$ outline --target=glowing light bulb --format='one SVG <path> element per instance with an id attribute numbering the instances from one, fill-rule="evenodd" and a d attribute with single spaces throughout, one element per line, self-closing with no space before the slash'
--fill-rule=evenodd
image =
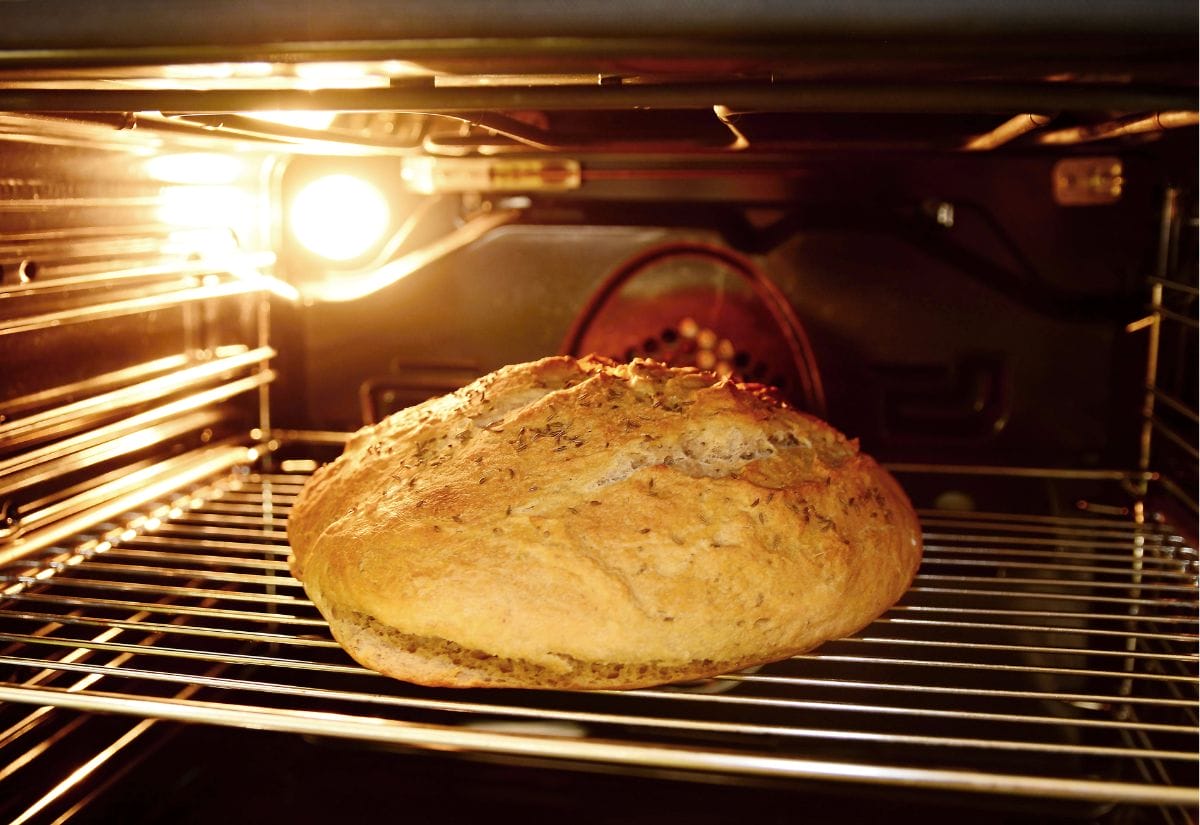
<path id="1" fill-rule="evenodd" d="M 298 241 L 311 252 L 330 260 L 345 261 L 359 257 L 379 243 L 390 222 L 390 211 L 386 198 L 378 188 L 363 179 L 344 174 L 335 174 L 314 181 L 303 188 L 294 198 L 290 212 L 291 228 Z"/>

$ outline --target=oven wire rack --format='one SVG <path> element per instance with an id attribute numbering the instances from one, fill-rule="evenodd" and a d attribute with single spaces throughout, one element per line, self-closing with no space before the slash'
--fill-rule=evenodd
<path id="1" fill-rule="evenodd" d="M 1102 803 L 1139 803 L 1177 810 L 1197 803 L 1197 550 L 1169 529 L 1116 516 L 921 511 L 927 554 L 913 587 L 900 603 L 856 636 L 781 663 L 694 684 L 623 692 L 447 691 L 408 685 L 366 671 L 343 652 L 287 567 L 286 517 L 307 474 L 243 468 L 0 569 L 0 702 L 10 703 L 0 725 L 0 783 L 13 780 L 45 750 L 32 732 L 48 707 L 248 728 L 437 750 L 706 775 L 896 786 Z"/>

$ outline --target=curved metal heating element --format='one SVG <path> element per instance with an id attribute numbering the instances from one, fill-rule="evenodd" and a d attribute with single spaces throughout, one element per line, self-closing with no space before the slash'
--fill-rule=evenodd
<path id="1" fill-rule="evenodd" d="M 444 237 L 382 265 L 367 274 L 350 279 L 308 284 L 300 290 L 300 299 L 333 302 L 352 301 L 371 295 L 424 268 L 444 257 L 472 243 L 498 227 L 514 222 L 520 215 L 520 210 L 509 210 L 497 211 L 475 217 Z"/>

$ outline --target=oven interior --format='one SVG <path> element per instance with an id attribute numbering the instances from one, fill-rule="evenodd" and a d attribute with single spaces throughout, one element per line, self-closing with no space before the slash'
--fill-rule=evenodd
<path id="1" fill-rule="evenodd" d="M 254 4 L 233 27 L 224 3 L 155 11 L 116 1 L 103 17 L 69 1 L 40 16 L 0 9 L 0 608 L 0 815 L 14 822 L 238 822 L 373 819 L 384 809 L 440 823 L 509 813 L 601 823 L 673 820 L 863 821 L 1191 823 L 1197 806 L 1197 151 L 1195 9 L 1172 4 L 975 4 L 953 11 L 907 0 L 886 14 L 807 3 L 658 5 L 436 9 L 420 3 Z M 449 691 L 410 686 L 364 671 L 343 653 L 287 568 L 286 515 L 306 477 L 356 428 L 506 364 L 559 353 L 654 357 L 777 385 L 795 406 L 826 417 L 894 471 L 918 507 L 928 551 L 912 591 L 863 632 L 784 662 L 695 684 L 625 692 Z"/>

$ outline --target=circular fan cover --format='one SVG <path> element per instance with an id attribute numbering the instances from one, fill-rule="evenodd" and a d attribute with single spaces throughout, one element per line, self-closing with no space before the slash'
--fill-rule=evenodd
<path id="1" fill-rule="evenodd" d="M 689 243 L 656 247 L 623 264 L 599 288 L 577 318 L 562 350 L 574 356 L 596 353 L 622 362 L 645 356 L 677 366 L 696 366 L 741 380 L 772 385 L 795 407 L 824 416 L 825 404 L 819 374 L 805 333 L 784 295 L 749 260 L 723 247 Z"/>

